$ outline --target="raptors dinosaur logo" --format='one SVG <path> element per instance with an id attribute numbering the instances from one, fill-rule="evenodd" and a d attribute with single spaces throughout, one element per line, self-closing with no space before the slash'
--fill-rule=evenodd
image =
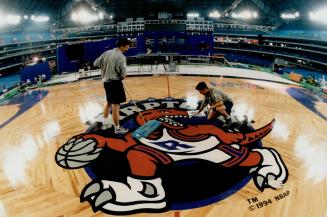
<path id="1" fill-rule="evenodd" d="M 221 200 L 236 192 L 244 186 L 252 179 L 259 190 L 262 191 L 266 188 L 281 188 L 288 178 L 288 172 L 286 167 L 277 151 L 271 148 L 262 147 L 261 140 L 273 129 L 274 120 L 256 131 L 249 124 L 239 123 L 227 129 L 222 128 L 223 123 L 219 119 L 209 122 L 205 117 L 195 117 L 190 115 L 189 108 L 185 100 L 168 98 L 160 100 L 150 99 L 137 103 L 146 121 L 157 120 L 161 122 L 160 127 L 148 137 L 136 139 L 132 137 L 132 133 L 142 125 L 143 121 L 132 104 L 122 105 L 121 114 L 121 124 L 125 127 L 130 129 L 129 133 L 122 135 L 115 135 L 113 129 L 101 130 L 100 123 L 96 123 L 85 133 L 73 137 L 56 152 L 56 161 L 59 166 L 69 169 L 85 168 L 92 180 L 83 190 L 80 197 L 81 202 L 88 201 L 95 212 L 99 210 L 106 213 L 123 215 L 144 212 L 163 212 L 169 210 L 176 210 L 187 209 L 204 206 Z"/>

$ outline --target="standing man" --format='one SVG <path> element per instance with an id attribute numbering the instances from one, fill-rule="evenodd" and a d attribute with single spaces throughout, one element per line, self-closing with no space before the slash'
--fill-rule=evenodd
<path id="1" fill-rule="evenodd" d="M 109 128 L 109 123 L 108 118 L 110 111 L 110 107 L 112 110 L 112 116 L 114 125 L 114 129 L 116 134 L 124 134 L 128 132 L 128 129 L 120 127 L 119 120 L 120 103 L 122 103 L 126 101 L 125 93 L 122 81 L 126 76 L 126 57 L 122 54 L 128 50 L 131 43 L 128 39 L 122 38 L 117 41 L 117 48 L 112 49 L 105 52 L 99 57 L 95 61 L 93 65 L 101 68 L 101 76 L 104 83 L 104 88 L 106 92 L 107 103 L 104 109 L 103 116 L 103 129 Z"/>
<path id="2" fill-rule="evenodd" d="M 230 115 L 232 107 L 233 107 L 233 103 L 231 98 L 223 92 L 217 89 L 212 88 L 208 88 L 207 84 L 204 82 L 199 82 L 196 87 L 196 90 L 198 90 L 200 94 L 204 95 L 204 99 L 202 104 L 198 112 L 199 114 L 205 107 L 205 106 L 209 104 L 208 115 L 208 120 L 210 120 L 214 118 L 219 114 L 223 115 L 225 117 L 226 121 L 224 125 L 224 127 L 229 127 L 232 123 Z"/>

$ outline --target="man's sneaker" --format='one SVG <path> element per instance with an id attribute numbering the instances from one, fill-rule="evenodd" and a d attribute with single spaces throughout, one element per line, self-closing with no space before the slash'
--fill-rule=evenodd
<path id="1" fill-rule="evenodd" d="M 101 129 L 104 130 L 108 129 L 112 127 L 112 125 L 108 123 L 103 123 Z"/>
<path id="2" fill-rule="evenodd" d="M 129 130 L 125 128 L 121 127 L 117 129 L 115 129 L 114 133 L 117 134 L 124 134 L 128 132 Z"/>

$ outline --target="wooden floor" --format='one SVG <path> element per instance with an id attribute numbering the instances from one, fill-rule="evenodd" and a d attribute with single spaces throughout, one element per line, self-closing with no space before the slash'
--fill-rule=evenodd
<path id="1" fill-rule="evenodd" d="M 83 187 L 91 181 L 84 169 L 72 170 L 65 170 L 57 165 L 54 159 L 56 151 L 72 136 L 84 132 L 87 127 L 84 123 L 99 113 L 105 101 L 103 87 L 100 80 L 84 80 L 79 82 L 44 88 L 39 94 L 48 93 L 46 97 L 0 129 L 1 146 L 0 189 L 0 216 L 16 217 L 54 217 L 73 216 L 77 217 L 102 216 L 111 216 L 100 212 L 94 213 L 87 202 L 81 203 L 79 197 Z M 245 84 L 255 84 L 264 88 L 230 87 L 221 88 L 233 98 L 235 105 L 241 105 L 252 113 L 255 121 L 254 128 L 260 127 L 275 118 L 277 121 L 275 130 L 263 139 L 264 146 L 272 147 L 280 153 L 289 171 L 289 178 L 283 189 L 279 190 L 267 189 L 263 192 L 258 191 L 252 180 L 237 193 L 215 204 L 200 208 L 182 211 L 178 213 L 171 211 L 159 214 L 136 214 L 135 217 L 171 217 L 175 216 L 188 217 L 229 217 L 248 216 L 265 217 L 269 216 L 284 217 L 327 217 L 327 145 L 326 141 L 327 123 L 323 118 L 312 111 L 287 94 L 287 85 L 249 80 L 208 77 L 170 76 L 170 96 L 176 98 L 183 98 L 193 96 L 202 97 L 193 89 L 199 81 Z M 160 98 L 167 97 L 166 77 L 128 77 L 125 82 L 135 99 Z M 0 124 L 8 120 L 21 108 L 21 104 L 28 103 L 26 101 L 0 106 Z M 315 107 L 317 111 L 327 117 L 327 108 L 326 103 L 317 101 Z M 259 209 L 256 204 L 270 199 L 272 203 Z M 284 198 L 276 200 L 277 196 L 284 193 Z"/>

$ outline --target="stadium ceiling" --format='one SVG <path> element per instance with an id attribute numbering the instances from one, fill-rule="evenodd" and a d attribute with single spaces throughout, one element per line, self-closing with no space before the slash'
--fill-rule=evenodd
<path id="1" fill-rule="evenodd" d="M 246 9 L 254 10 L 258 12 L 262 21 L 266 23 L 277 23 L 281 13 L 289 11 L 298 11 L 302 14 L 308 14 L 310 10 L 315 9 L 324 4 L 325 0 L 313 0 L 309 1 L 305 0 L 224 0 L 64 0 L 60 1 L 56 0 L 0 0 L 0 11 L 9 11 L 13 13 L 28 14 L 45 14 L 50 16 L 54 20 L 63 20 L 64 17 L 69 17 L 72 10 L 79 5 L 87 4 L 96 10 L 100 10 L 108 14 L 113 14 L 116 20 L 122 20 L 129 17 L 148 17 L 151 12 L 171 12 L 174 14 L 185 15 L 189 12 L 196 12 L 200 13 L 200 16 L 207 16 L 213 10 L 217 10 L 223 13 L 228 13 L 239 10 Z"/>

